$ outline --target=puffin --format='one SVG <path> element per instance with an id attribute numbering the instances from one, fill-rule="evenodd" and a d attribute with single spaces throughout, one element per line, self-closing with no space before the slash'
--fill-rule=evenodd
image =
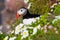
<path id="1" fill-rule="evenodd" d="M 18 17 L 20 17 L 22 14 L 24 20 L 25 19 L 33 18 L 41 16 L 37 14 L 31 14 L 27 8 L 21 7 L 23 8 L 20 8 L 17 12 Z"/>

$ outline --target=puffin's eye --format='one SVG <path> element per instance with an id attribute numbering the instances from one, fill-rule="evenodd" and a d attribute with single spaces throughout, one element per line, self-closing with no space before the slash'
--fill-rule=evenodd
<path id="1" fill-rule="evenodd" d="M 21 12 L 23 11 L 22 9 Z"/>

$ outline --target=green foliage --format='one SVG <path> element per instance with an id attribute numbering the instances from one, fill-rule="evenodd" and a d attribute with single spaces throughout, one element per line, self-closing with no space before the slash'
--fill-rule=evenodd
<path id="1" fill-rule="evenodd" d="M 7 35 L 5 34 L 0 34 L 0 40 L 4 40 L 2 39 Z"/>
<path id="2" fill-rule="evenodd" d="M 43 14 L 49 11 L 49 5 L 48 7 L 49 0 L 30 0 L 31 4 L 32 3 L 31 7 L 29 11 L 31 12 L 29 13 L 35 14 L 33 13 L 38 14 Z"/>
<path id="3" fill-rule="evenodd" d="M 60 15 L 60 4 L 59 4 L 55 6 L 54 13 L 56 15 Z"/>

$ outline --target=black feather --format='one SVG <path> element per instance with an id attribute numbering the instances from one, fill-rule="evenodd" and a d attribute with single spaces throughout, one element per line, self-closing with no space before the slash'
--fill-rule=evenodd
<path id="1" fill-rule="evenodd" d="M 28 10 L 27 11 L 26 15 L 23 16 L 23 19 L 33 18 L 41 16 L 37 14 L 30 14 L 28 9 L 24 8 L 24 9 Z"/>

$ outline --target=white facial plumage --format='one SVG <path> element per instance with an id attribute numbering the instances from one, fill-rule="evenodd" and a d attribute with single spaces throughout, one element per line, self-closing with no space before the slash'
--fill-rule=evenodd
<path id="1" fill-rule="evenodd" d="M 18 15 L 25 15 L 27 13 L 27 9 L 21 8 L 22 9 L 18 10 Z"/>

